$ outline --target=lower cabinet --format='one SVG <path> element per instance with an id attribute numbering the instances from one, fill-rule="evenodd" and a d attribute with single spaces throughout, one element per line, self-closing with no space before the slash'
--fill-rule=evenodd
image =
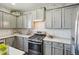
<path id="1" fill-rule="evenodd" d="M 44 40 L 43 49 L 43 54 L 46 55 L 51 55 L 51 42 L 45 41 Z"/>
<path id="2" fill-rule="evenodd" d="M 16 37 L 16 41 L 15 45 L 16 43 L 16 48 L 23 51 L 24 49 L 24 44 L 23 39 L 25 38 L 21 37 Z"/>
<path id="3" fill-rule="evenodd" d="M 55 42 L 44 41 L 43 47 L 43 51 L 44 55 L 71 55 L 71 53 L 70 44 L 67 44 Z"/>
<path id="4" fill-rule="evenodd" d="M 13 47 L 14 41 L 14 37 L 9 37 L 11 38 L 6 38 L 5 40 L 5 44 Z"/>
<path id="5" fill-rule="evenodd" d="M 28 52 L 28 38 L 24 38 L 24 51 L 27 52 Z"/>
<path id="6" fill-rule="evenodd" d="M 64 47 L 64 55 L 71 55 L 71 45 L 67 44 L 65 44 Z"/>
<path id="7" fill-rule="evenodd" d="M 18 49 L 23 51 L 28 52 L 28 38 L 20 37 L 15 37 L 14 43 L 13 46 L 14 47 Z"/>
<path id="8" fill-rule="evenodd" d="M 63 55 L 63 49 L 61 48 L 52 48 L 52 55 Z"/>

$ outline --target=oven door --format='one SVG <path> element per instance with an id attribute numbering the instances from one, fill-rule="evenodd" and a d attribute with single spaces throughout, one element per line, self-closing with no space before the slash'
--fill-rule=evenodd
<path id="1" fill-rule="evenodd" d="M 29 45 L 28 51 L 30 55 L 41 55 L 42 53 L 42 43 L 41 42 L 39 43 L 40 42 L 29 41 L 28 45 Z"/>

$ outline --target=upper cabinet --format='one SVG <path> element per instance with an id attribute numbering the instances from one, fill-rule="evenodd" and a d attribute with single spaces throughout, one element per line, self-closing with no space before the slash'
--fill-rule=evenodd
<path id="1" fill-rule="evenodd" d="M 52 19 L 52 28 L 61 28 L 61 9 L 56 9 L 54 10 L 53 10 L 51 15 L 53 16 L 51 17 Z"/>
<path id="2" fill-rule="evenodd" d="M 10 20 L 10 14 L 7 13 L 3 13 L 3 28 L 10 28 L 10 22 L 11 18 Z"/>
<path id="3" fill-rule="evenodd" d="M 22 16 L 17 17 L 17 28 L 32 28 L 32 17 L 31 13 L 27 13 L 29 14 L 20 15 Z"/>
<path id="4" fill-rule="evenodd" d="M 2 28 L 2 12 L 0 12 L 0 28 Z"/>
<path id="5" fill-rule="evenodd" d="M 43 21 L 44 19 L 44 14 L 45 10 L 44 12 L 45 8 L 40 8 L 32 11 L 31 10 L 32 16 L 32 20 L 35 21 Z"/>
<path id="6" fill-rule="evenodd" d="M 77 11 L 77 7 L 75 6 L 70 6 L 68 7 L 60 8 L 51 10 L 47 10 L 46 13 L 46 25 L 45 23 L 46 26 L 44 27 L 48 28 L 59 29 L 71 29 L 73 24 L 75 23 L 73 22 L 76 18 Z"/>
<path id="7" fill-rule="evenodd" d="M 32 17 L 31 13 L 27 13 L 29 14 L 23 15 L 23 28 L 32 28 Z"/>
<path id="8" fill-rule="evenodd" d="M 17 22 L 16 20 L 17 26 L 17 28 L 23 28 L 23 16 L 19 16 L 18 18 L 17 16 Z"/>
<path id="9" fill-rule="evenodd" d="M 12 15 L 10 15 L 10 28 L 16 28 L 16 16 Z"/>
<path id="10" fill-rule="evenodd" d="M 52 21 L 51 23 L 52 19 L 51 18 L 52 14 L 51 16 L 51 11 L 46 11 L 46 16 L 45 27 L 48 28 L 52 28 Z M 52 18 L 53 18 L 53 17 L 52 16 Z"/>
<path id="11" fill-rule="evenodd" d="M 46 11 L 46 28 L 55 28 L 53 29 L 57 28 L 61 28 L 61 9 L 54 9 L 56 10 L 52 10 Z"/>
<path id="12" fill-rule="evenodd" d="M 3 11 L 2 16 L 2 28 L 16 28 L 16 16 L 12 15 L 8 13 L 4 13 Z"/>
<path id="13" fill-rule="evenodd" d="M 72 12 L 72 7 L 64 7 L 66 8 L 62 8 L 62 28 L 71 28 L 72 18 L 73 10 Z"/>

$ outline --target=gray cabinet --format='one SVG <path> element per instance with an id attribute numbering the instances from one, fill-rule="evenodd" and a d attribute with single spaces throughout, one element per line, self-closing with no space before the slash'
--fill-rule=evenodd
<path id="1" fill-rule="evenodd" d="M 2 23 L 2 28 L 16 28 L 16 16 L 10 15 L 12 14 L 4 13 L 3 11 L 3 14 L 2 18 L 3 16 Z"/>
<path id="2" fill-rule="evenodd" d="M 51 42 L 45 41 L 43 47 L 43 52 L 44 50 L 43 54 L 46 55 L 51 55 Z"/>
<path id="3" fill-rule="evenodd" d="M 17 16 L 17 28 L 23 28 L 23 16 L 19 16 L 18 18 Z"/>
<path id="4" fill-rule="evenodd" d="M 67 44 L 65 44 L 64 47 L 64 55 L 71 55 L 71 45 Z"/>
<path id="5" fill-rule="evenodd" d="M 27 52 L 28 52 L 28 38 L 24 38 L 24 51 Z"/>
<path id="6" fill-rule="evenodd" d="M 27 13 L 27 14 L 22 15 L 18 17 L 17 18 L 17 28 L 32 28 L 32 17 L 31 13 Z"/>
<path id="7" fill-rule="evenodd" d="M 0 12 L 0 28 L 2 28 L 2 12 Z"/>
<path id="8" fill-rule="evenodd" d="M 16 28 L 16 16 L 10 15 L 10 28 Z"/>
<path id="9" fill-rule="evenodd" d="M 37 9 L 36 12 L 36 19 L 40 19 L 44 20 L 44 8 L 39 8 L 41 9 Z"/>
<path id="10" fill-rule="evenodd" d="M 43 21 L 44 19 L 44 8 L 41 8 L 31 11 L 32 13 L 32 20 L 35 21 Z"/>
<path id="11" fill-rule="evenodd" d="M 10 28 L 10 22 L 11 18 L 10 20 L 10 14 L 4 13 L 3 14 L 3 28 Z"/>
<path id="12" fill-rule="evenodd" d="M 51 13 L 52 17 L 52 28 L 61 28 L 61 9 L 57 9 L 53 10 L 52 14 L 53 13 L 52 15 Z"/>
<path id="13" fill-rule="evenodd" d="M 61 9 L 54 9 L 56 10 L 52 10 L 46 11 L 46 25 L 45 23 L 46 27 L 47 28 L 51 28 L 56 29 L 61 28 Z"/>
<path id="14" fill-rule="evenodd" d="M 51 20 L 52 22 L 51 15 L 51 11 L 46 11 L 46 16 L 45 27 L 48 28 L 52 28 L 52 23 Z M 53 17 L 52 16 L 52 18 L 53 18 Z"/>
<path id="15" fill-rule="evenodd" d="M 11 38 L 6 38 L 5 40 L 5 44 L 6 44 L 13 47 L 14 41 L 14 37 L 9 37 Z"/>
<path id="16" fill-rule="evenodd" d="M 63 50 L 64 52 L 63 47 L 63 43 L 53 42 L 52 45 L 52 55 L 63 55 L 64 54 Z"/>
<path id="17" fill-rule="evenodd" d="M 64 7 L 66 8 L 62 8 L 62 28 L 71 28 L 72 18 L 73 13 L 72 9 L 73 11 L 72 7 Z"/>
<path id="18" fill-rule="evenodd" d="M 28 15 L 23 15 L 23 21 L 22 19 L 23 25 L 22 23 L 23 27 L 24 28 L 28 28 Z"/>
<path id="19" fill-rule="evenodd" d="M 16 37 L 16 48 L 20 50 L 24 50 L 24 44 L 23 39 L 25 38 L 21 37 Z"/>

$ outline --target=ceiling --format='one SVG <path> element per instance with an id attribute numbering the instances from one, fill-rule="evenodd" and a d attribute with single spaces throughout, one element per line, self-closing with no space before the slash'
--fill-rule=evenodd
<path id="1" fill-rule="evenodd" d="M 24 11 L 28 11 L 38 8 L 42 7 L 46 7 L 48 9 L 59 7 L 66 6 L 67 5 L 71 5 L 73 3 L 15 3 L 15 5 L 12 5 L 12 3 L 0 3 L 0 6 L 4 7 L 11 10 L 15 10 Z M 74 4 L 75 4 L 75 3 L 74 2 Z"/>

